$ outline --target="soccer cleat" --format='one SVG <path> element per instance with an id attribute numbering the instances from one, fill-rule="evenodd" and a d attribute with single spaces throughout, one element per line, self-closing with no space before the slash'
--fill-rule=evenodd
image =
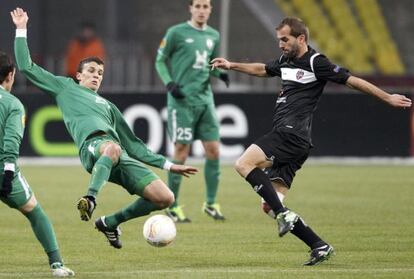
<path id="1" fill-rule="evenodd" d="M 56 263 L 52 263 L 51 266 L 52 276 L 57 277 L 71 277 L 75 276 L 75 272 L 70 269 L 66 267 L 61 263 L 59 262 L 54 262 Z"/>
<path id="2" fill-rule="evenodd" d="M 183 211 L 181 206 L 174 206 L 176 207 L 168 208 L 165 211 L 166 215 L 172 219 L 175 223 L 190 223 L 191 221 L 190 219 L 186 217 Z"/>
<path id="3" fill-rule="evenodd" d="M 121 230 L 120 230 L 119 226 L 115 229 L 111 229 L 107 227 L 104 221 L 105 216 L 102 216 L 95 221 L 95 228 L 104 234 L 108 241 L 109 241 L 110 245 L 117 249 L 118 249 L 122 248 L 122 244 L 119 238 L 121 234 Z"/>
<path id="4" fill-rule="evenodd" d="M 79 211 L 81 220 L 85 221 L 89 221 L 91 218 L 92 214 L 96 207 L 96 205 L 95 198 L 92 196 L 84 196 L 78 200 L 77 204 L 77 208 Z"/>
<path id="5" fill-rule="evenodd" d="M 299 215 L 298 215 L 292 211 L 288 210 L 286 211 L 278 214 L 276 218 L 278 226 L 279 234 L 280 237 L 282 237 L 287 233 L 293 229 L 295 224 L 299 218 Z"/>
<path id="6" fill-rule="evenodd" d="M 203 205 L 202 210 L 204 212 L 215 220 L 225 220 L 225 218 L 221 212 L 220 209 L 220 205 L 217 203 L 211 204 L 207 204 L 206 201 Z"/>
<path id="7" fill-rule="evenodd" d="M 311 249 L 310 255 L 310 259 L 304 263 L 304 265 L 309 266 L 317 265 L 321 263 L 326 260 L 328 260 L 331 256 L 335 254 L 332 246 L 328 244 L 319 247 L 312 250 Z"/>

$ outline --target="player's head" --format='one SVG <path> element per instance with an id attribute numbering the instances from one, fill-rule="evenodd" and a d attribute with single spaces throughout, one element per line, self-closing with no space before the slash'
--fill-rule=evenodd
<path id="1" fill-rule="evenodd" d="M 77 71 L 76 77 L 79 82 L 79 84 L 92 90 L 97 92 L 101 84 L 103 78 L 104 70 L 104 62 L 100 58 L 96 57 L 90 57 L 85 59 L 84 59 L 79 63 Z"/>
<path id="2" fill-rule="evenodd" d="M 199 27 L 203 27 L 207 22 L 211 13 L 212 9 L 211 3 L 210 0 L 191 0 L 190 3 L 189 8 L 191 16 L 191 22 L 197 26 Z"/>
<path id="3" fill-rule="evenodd" d="M 7 91 L 11 91 L 12 86 L 13 86 L 15 74 L 15 66 L 9 55 L 1 51 L 0 52 L 0 85 L 2 85 Z"/>
<path id="4" fill-rule="evenodd" d="M 287 17 L 281 21 L 279 25 L 276 29 L 277 37 L 279 41 L 279 47 L 283 52 L 284 55 L 290 58 L 297 57 L 300 53 L 301 49 L 306 48 L 309 35 L 309 31 L 307 27 L 301 19 L 293 17 Z"/>

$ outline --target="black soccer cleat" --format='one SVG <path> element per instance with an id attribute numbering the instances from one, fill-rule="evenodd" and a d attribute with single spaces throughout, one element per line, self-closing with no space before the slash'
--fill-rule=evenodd
<path id="1" fill-rule="evenodd" d="M 78 200 L 77 203 L 77 208 L 79 211 L 81 220 L 85 221 L 89 221 L 91 218 L 92 214 L 96 207 L 96 205 L 95 198 L 92 196 L 84 196 Z"/>
<path id="2" fill-rule="evenodd" d="M 107 239 L 112 247 L 118 249 L 122 248 L 122 244 L 119 238 L 121 234 L 121 230 L 120 230 L 119 226 L 115 229 L 109 229 L 106 225 L 104 221 L 105 216 L 102 216 L 95 221 L 95 228 L 104 234 Z"/>
<path id="3" fill-rule="evenodd" d="M 299 215 L 298 215 L 292 211 L 288 210 L 286 211 L 278 214 L 276 218 L 276 219 L 278 226 L 279 236 L 282 237 L 287 233 L 293 229 L 295 224 L 298 220 L 299 219 Z"/>
<path id="4" fill-rule="evenodd" d="M 320 247 L 311 250 L 310 255 L 310 259 L 303 264 L 306 266 L 312 266 L 317 265 L 328 259 L 333 255 L 335 254 L 334 250 L 332 246 L 328 244 L 327 244 Z"/>

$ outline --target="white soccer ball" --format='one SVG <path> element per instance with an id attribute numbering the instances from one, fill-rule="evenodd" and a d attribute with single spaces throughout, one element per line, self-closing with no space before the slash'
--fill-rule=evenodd
<path id="1" fill-rule="evenodd" d="M 176 228 L 175 224 L 172 219 L 164 215 L 154 215 L 146 220 L 143 227 L 143 235 L 147 242 L 151 245 L 157 247 L 163 247 L 168 245 L 173 242 L 176 236 Z"/>

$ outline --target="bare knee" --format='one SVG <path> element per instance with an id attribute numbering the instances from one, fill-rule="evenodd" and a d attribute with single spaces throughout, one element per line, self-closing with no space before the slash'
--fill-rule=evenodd
<path id="1" fill-rule="evenodd" d="M 149 184 L 145 189 L 143 194 L 144 198 L 148 199 L 149 200 L 153 203 L 157 205 L 160 209 L 163 209 L 168 207 L 173 204 L 175 200 L 173 192 L 169 189 L 167 185 L 159 179 L 157 179 Z"/>
<path id="2" fill-rule="evenodd" d="M 115 165 L 119 160 L 120 155 L 121 156 L 122 151 L 121 147 L 117 144 L 113 142 L 106 142 L 101 148 L 101 154 L 110 158 Z"/>
<path id="3" fill-rule="evenodd" d="M 167 208 L 167 207 L 171 206 L 174 202 L 175 200 L 174 195 L 168 188 L 168 191 L 167 191 L 161 195 L 160 196 L 155 202 L 157 206 L 161 209 Z"/>
<path id="4" fill-rule="evenodd" d="M 18 209 L 24 214 L 26 214 L 32 211 L 36 206 L 37 205 L 37 201 L 34 195 L 32 195 L 32 196 L 28 201 L 28 202 Z"/>
<path id="5" fill-rule="evenodd" d="M 234 167 L 235 169 L 241 176 L 246 177 L 251 170 L 252 168 L 253 170 L 254 166 L 250 166 L 245 162 L 241 159 L 239 158 L 235 163 Z"/>

